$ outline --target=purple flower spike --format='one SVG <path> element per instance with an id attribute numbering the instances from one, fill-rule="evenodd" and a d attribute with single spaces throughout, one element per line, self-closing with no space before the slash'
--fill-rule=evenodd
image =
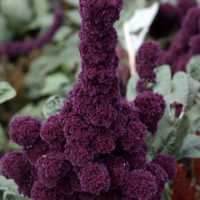
<path id="1" fill-rule="evenodd" d="M 21 193 L 33 200 L 149 200 L 161 198 L 164 185 L 169 180 L 166 174 L 174 168 L 166 165 L 157 158 L 161 162 L 152 164 L 150 169 L 147 159 L 147 146 L 145 142 L 148 130 L 154 132 L 166 106 L 161 96 L 150 93 L 144 93 L 137 97 L 134 105 L 121 96 L 116 70 L 118 66 L 118 59 L 116 55 L 117 35 L 113 25 L 119 17 L 122 6 L 122 0 L 80 0 L 81 25 L 80 36 L 81 72 L 76 83 L 59 114 L 50 117 L 41 124 L 29 117 L 14 121 L 10 129 L 10 134 L 13 140 L 23 145 L 22 153 L 6 154 L 1 160 L 1 167 L 4 175 L 15 180 Z M 147 65 L 152 71 L 156 65 L 159 47 L 150 42 L 147 47 L 143 47 L 138 57 L 141 65 Z M 161 174 L 158 176 L 152 172 L 152 169 Z M 27 181 L 21 183 L 22 179 Z"/>

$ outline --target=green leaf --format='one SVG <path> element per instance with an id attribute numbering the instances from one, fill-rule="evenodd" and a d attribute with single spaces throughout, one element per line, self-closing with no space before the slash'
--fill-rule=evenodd
<path id="1" fill-rule="evenodd" d="M 1 104 L 15 97 L 16 96 L 16 92 L 14 88 L 7 82 L 3 81 L 0 81 L 0 104 Z"/>
<path id="2" fill-rule="evenodd" d="M 61 91 L 61 90 L 65 91 L 65 89 L 69 84 L 70 86 L 70 81 L 68 79 L 64 74 L 60 73 L 54 73 L 56 74 L 49 75 L 45 80 L 43 89 L 41 91 L 41 95 L 48 95 L 56 93 L 57 91 Z"/>
<path id="3" fill-rule="evenodd" d="M 4 176 L 0 176 L 0 191 L 4 193 L 2 193 L 2 198 L 0 195 L 1 200 L 28 200 L 28 199 L 22 196 L 18 193 L 18 188 L 14 181 L 10 179 L 6 179 Z"/>
<path id="4" fill-rule="evenodd" d="M 200 111 L 200 106 L 197 102 L 197 104 L 193 104 L 187 112 L 187 114 L 191 124 L 191 133 L 195 133 L 200 130 L 200 113 L 199 115 Z"/>
<path id="5" fill-rule="evenodd" d="M 48 0 L 41 0 L 43 1 L 39 0 L 33 0 L 34 11 L 35 11 L 37 17 L 43 16 L 47 14 L 49 9 L 50 3 L 49 5 Z"/>
<path id="6" fill-rule="evenodd" d="M 9 41 L 12 37 L 12 32 L 9 30 L 7 21 L 3 15 L 0 15 L 0 31 L 1 29 L 0 34 L 0 42 L 2 42 Z"/>
<path id="7" fill-rule="evenodd" d="M 165 146 L 168 142 L 170 136 L 171 137 L 173 132 L 176 130 L 175 123 L 170 114 L 170 109 L 171 108 L 167 107 L 164 115 L 160 121 L 158 125 L 157 134 L 156 132 L 156 137 L 154 139 L 153 143 L 151 145 L 151 150 L 153 153 L 154 154 L 162 152 Z"/>
<path id="8" fill-rule="evenodd" d="M 55 96 L 53 96 L 48 99 L 45 103 L 43 107 L 43 114 L 45 118 L 49 118 L 47 117 L 57 114 L 60 110 L 63 105 L 64 101 L 64 98 L 61 97 L 57 95 Z"/>
<path id="9" fill-rule="evenodd" d="M 151 148 L 152 154 L 155 155 L 158 153 L 163 153 L 171 155 L 177 158 L 178 160 L 180 153 L 180 149 L 182 145 L 185 138 L 190 131 L 190 122 L 187 116 L 183 116 L 183 118 L 177 119 L 175 120 L 171 115 L 170 109 L 168 108 L 167 107 L 165 114 L 159 123 L 158 130 L 156 134 L 155 140 L 153 142 Z"/>
<path id="10" fill-rule="evenodd" d="M 0 151 L 1 153 L 4 149 L 5 145 L 7 141 L 7 138 L 4 131 L 2 126 L 1 125 L 0 123 Z"/>
<path id="11" fill-rule="evenodd" d="M 191 76 L 192 78 L 198 81 L 200 81 L 200 56 L 194 56 L 189 62 L 187 66 L 187 71 Z"/>
<path id="12" fill-rule="evenodd" d="M 181 157 L 184 158 L 200 158 L 200 136 L 190 134 L 190 135 L 187 136 L 184 141 L 183 145 L 181 149 Z"/>
<path id="13" fill-rule="evenodd" d="M 7 18 L 11 26 L 15 28 L 20 27 L 24 27 L 22 26 L 28 23 L 29 23 L 32 17 L 32 10 L 30 6 L 30 1 L 28 0 L 1 0 L 0 4 L 1 10 L 1 11 Z"/>
<path id="14" fill-rule="evenodd" d="M 78 8 L 79 4 L 79 0 L 65 0 L 65 1 L 74 6 L 77 6 Z"/>
<path id="15" fill-rule="evenodd" d="M 67 14 L 67 15 L 70 20 L 71 21 L 76 24 L 79 25 L 81 21 L 79 11 L 77 10 L 70 10 L 72 11 L 68 11 Z"/>
<path id="16" fill-rule="evenodd" d="M 128 100 L 130 101 L 134 100 L 137 95 L 137 93 L 136 89 L 137 83 L 139 79 L 138 75 L 136 74 L 135 74 L 129 79 L 127 87 L 127 95 L 126 95 Z"/>
<path id="17" fill-rule="evenodd" d="M 188 75 L 186 73 L 182 72 L 177 72 L 174 76 L 172 82 L 172 87 L 171 92 L 170 94 L 166 96 L 167 100 L 170 104 L 174 102 L 180 103 L 184 105 L 187 105 L 188 101 L 189 93 L 189 86 Z"/>
<path id="18" fill-rule="evenodd" d="M 188 103 L 189 106 L 192 106 L 197 98 L 198 98 L 198 96 L 200 88 L 200 82 L 196 80 L 189 76 L 188 78 L 189 88 Z"/>
<path id="19" fill-rule="evenodd" d="M 28 104 L 24 107 L 17 113 L 15 114 L 17 115 L 21 115 L 25 116 L 30 115 L 36 117 L 40 117 L 40 118 L 44 117 L 42 115 L 42 108 L 44 101 L 41 101 L 37 104 L 31 104 L 33 103 Z"/>
<path id="20" fill-rule="evenodd" d="M 154 92 L 158 93 L 164 96 L 169 95 L 171 91 L 172 84 L 171 75 L 171 71 L 170 66 L 166 65 L 164 65 L 159 67 L 158 66 L 156 73 L 156 85 L 154 87 Z"/>
<path id="21" fill-rule="evenodd" d="M 179 158 L 180 152 L 180 150 L 183 144 L 185 139 L 190 132 L 190 122 L 187 116 L 185 115 L 180 122 L 176 132 L 176 139 L 173 144 L 172 142 L 171 148 L 169 153 L 170 155 L 174 155 L 175 157 Z"/>

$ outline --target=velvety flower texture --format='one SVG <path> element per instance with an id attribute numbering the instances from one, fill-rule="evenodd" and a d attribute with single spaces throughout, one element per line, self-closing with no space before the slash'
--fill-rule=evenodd
<path id="1" fill-rule="evenodd" d="M 195 6 L 197 7 L 192 7 L 186 14 L 186 15 L 183 20 L 182 25 L 179 32 L 177 33 L 175 37 L 172 41 L 169 48 L 165 51 L 162 54 L 159 60 L 160 60 L 159 63 L 162 64 L 171 64 L 173 73 L 175 73 L 178 71 L 184 71 L 186 70 L 186 66 L 189 60 L 195 55 L 199 54 L 200 52 L 199 43 L 200 45 L 200 10 L 199 6 Z"/>
<path id="2" fill-rule="evenodd" d="M 117 41 L 117 35 L 113 25 L 118 18 L 122 7 L 122 0 L 80 0 L 80 11 L 82 19 L 80 34 L 81 71 L 78 80 L 63 107 L 60 113 L 50 117 L 43 123 L 33 118 L 27 117 L 17 117 L 10 124 L 10 135 L 12 139 L 23 147 L 22 151 L 6 154 L 1 160 L 2 173 L 7 177 L 14 179 L 22 193 L 34 200 L 134 200 L 152 200 L 161 198 L 165 183 L 174 176 L 172 172 L 175 164 L 167 157 L 160 157 L 152 161 L 147 161 L 147 148 L 145 141 L 148 131 L 155 127 L 162 113 L 164 105 L 159 95 L 147 94 L 138 97 L 135 103 L 128 102 L 121 96 L 116 71 L 118 64 L 118 59 L 115 53 Z M 150 52 L 142 56 L 148 57 L 148 61 L 154 63 L 156 59 Z M 154 119 L 144 117 L 149 111 Z M 151 69 L 155 68 L 152 63 Z"/>
<path id="3" fill-rule="evenodd" d="M 145 91 L 151 90 L 152 84 L 156 83 L 155 82 L 156 76 L 155 69 L 158 65 L 158 62 L 161 55 L 161 51 L 160 47 L 157 43 L 153 41 L 148 41 L 150 42 L 144 42 L 141 46 L 137 54 L 136 59 L 136 70 L 138 74 L 140 79 L 138 80 L 136 89 L 138 93 L 141 93 Z"/>
<path id="4" fill-rule="evenodd" d="M 147 80 L 154 81 L 155 77 L 154 69 L 158 66 L 157 65 L 158 59 L 160 55 L 160 47 L 157 43 L 150 41 L 151 42 L 147 42 L 142 45 L 139 50 L 136 59 L 137 65 L 136 67 L 138 74 L 139 75 L 141 79 Z"/>
<path id="5" fill-rule="evenodd" d="M 140 117 L 142 122 L 146 125 L 148 129 L 151 133 L 155 133 L 157 131 L 157 127 L 158 123 L 162 117 L 165 111 L 165 103 L 164 98 L 160 95 L 156 93 L 154 93 L 150 91 L 145 91 L 147 92 L 139 93 L 134 102 L 136 106 L 140 109 Z"/>

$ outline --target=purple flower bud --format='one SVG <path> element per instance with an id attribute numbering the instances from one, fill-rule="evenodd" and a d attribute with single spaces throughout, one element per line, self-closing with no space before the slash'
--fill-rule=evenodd
<path id="1" fill-rule="evenodd" d="M 157 130 L 157 126 L 159 121 L 162 117 L 164 113 L 165 109 L 165 102 L 162 96 L 158 94 L 156 94 L 152 92 L 145 92 L 140 94 L 136 97 L 136 98 L 134 102 L 137 108 L 138 107 L 140 109 L 141 119 L 143 123 L 147 126 L 149 131 L 154 134 Z"/>
<path id="2" fill-rule="evenodd" d="M 46 188 L 45 186 L 38 181 L 36 181 L 33 186 L 31 193 L 31 199 L 34 200 L 57 200 L 56 197 L 56 191 L 51 189 Z"/>
<path id="3" fill-rule="evenodd" d="M 94 194 L 99 194 L 99 193 L 104 191 L 108 191 L 108 190 L 110 186 L 110 178 L 107 170 L 105 166 L 101 164 L 93 163 L 95 164 L 90 164 L 83 168 L 80 173 L 79 175 L 81 186 L 82 191 L 87 192 Z"/>
<path id="4" fill-rule="evenodd" d="M 145 125 L 143 123 L 139 122 L 130 121 L 128 125 L 127 126 L 127 134 L 124 135 L 122 139 L 122 143 L 124 150 L 130 151 L 129 150 L 132 148 L 144 144 L 147 134 L 147 129 Z"/>
<path id="5" fill-rule="evenodd" d="M 154 163 L 155 163 L 161 166 L 166 172 L 168 174 L 168 178 L 171 180 L 175 177 L 176 171 L 176 163 L 175 159 L 167 155 L 158 155 L 153 162 Z"/>
<path id="6" fill-rule="evenodd" d="M 29 162 L 25 158 L 23 154 L 18 152 L 13 152 L 6 154 L 1 160 L 1 168 L 3 175 L 4 175 L 8 178 L 12 179 L 18 184 L 22 185 L 22 184 L 25 180 L 26 176 L 30 174 L 31 170 L 31 166 Z"/>
<path id="7" fill-rule="evenodd" d="M 41 122 L 37 119 L 30 117 L 17 117 L 11 121 L 9 130 L 9 134 L 12 140 L 18 144 L 24 146 L 28 146 L 33 144 L 40 138 L 39 134 L 40 132 Z"/>
<path id="8" fill-rule="evenodd" d="M 51 188 L 55 187 L 59 179 L 63 178 L 70 170 L 71 168 L 70 164 L 66 161 L 65 160 L 64 154 L 60 153 L 52 152 L 45 155 L 44 155 L 37 160 L 36 166 L 38 178 L 39 181 L 46 186 L 46 187 Z"/>
<path id="9" fill-rule="evenodd" d="M 140 78 L 148 80 L 153 80 L 155 79 L 155 75 L 154 70 L 157 66 L 159 57 L 161 52 L 160 48 L 158 44 L 154 42 L 146 42 L 141 46 L 139 50 L 136 58 L 137 66 L 136 68 L 138 73 L 140 77 Z"/>
<path id="10" fill-rule="evenodd" d="M 64 124 L 64 120 L 62 115 L 56 115 L 49 117 L 45 123 L 42 126 L 40 134 L 41 137 L 46 143 L 51 144 L 59 143 L 63 143 L 65 139 L 64 138 L 63 128 Z"/>
<path id="11" fill-rule="evenodd" d="M 157 190 L 156 177 L 152 175 L 153 174 L 148 171 L 144 170 L 140 169 L 142 170 L 135 170 L 131 172 L 127 175 L 126 183 L 124 187 L 124 192 L 127 197 L 134 199 L 134 198 L 144 200 L 151 200 L 154 195 L 156 194 Z"/>
<path id="12" fill-rule="evenodd" d="M 157 192 L 159 196 L 164 190 L 164 187 L 166 182 L 169 181 L 168 178 L 168 174 L 166 172 L 160 165 L 152 163 L 150 163 L 144 168 L 150 172 L 156 177 L 157 186 L 158 188 L 158 192 Z"/>
<path id="13" fill-rule="evenodd" d="M 47 153 L 49 149 L 48 145 L 43 141 L 41 139 L 37 140 L 33 145 L 25 146 L 23 150 L 25 155 L 32 164 L 34 165 L 38 158 L 42 156 L 42 155 Z"/>

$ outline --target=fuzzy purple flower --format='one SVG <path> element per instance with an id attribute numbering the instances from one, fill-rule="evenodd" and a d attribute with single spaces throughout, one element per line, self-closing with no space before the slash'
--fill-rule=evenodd
<path id="1" fill-rule="evenodd" d="M 38 158 L 40 158 L 42 155 L 47 153 L 49 149 L 49 147 L 43 140 L 39 139 L 32 145 L 30 145 L 23 148 L 23 151 L 25 155 L 32 164 L 34 165 Z"/>
<path id="2" fill-rule="evenodd" d="M 175 159 L 169 156 L 165 155 L 158 155 L 153 162 L 154 163 L 158 164 L 167 172 L 168 176 L 168 177 L 171 181 L 175 176 L 176 172 L 176 168 L 174 168 L 174 166 L 176 163 Z"/>
<path id="3" fill-rule="evenodd" d="M 37 119 L 30 117 L 17 117 L 12 121 L 11 121 L 9 130 L 9 134 L 12 140 L 18 144 L 23 146 L 27 146 L 32 145 L 38 140 L 40 136 L 39 136 L 41 124 L 41 122 Z"/>
<path id="4" fill-rule="evenodd" d="M 153 42 L 149 41 L 151 42 L 147 42 L 142 45 L 139 50 L 136 58 L 136 62 L 137 64 L 136 69 L 140 78 L 151 81 L 154 81 L 155 79 L 155 74 L 154 70 L 157 66 L 159 57 L 161 52 L 160 47 L 157 43 Z"/>
<path id="5" fill-rule="evenodd" d="M 94 164 L 90 164 L 82 169 L 79 175 L 81 186 L 82 191 L 94 194 L 98 194 L 103 191 L 108 191 L 110 186 L 110 179 L 109 174 L 107 169 L 104 165 L 95 163 Z"/>
<path id="6" fill-rule="evenodd" d="M 151 172 L 156 178 L 157 188 L 157 195 L 159 196 L 164 190 L 165 183 L 169 180 L 167 172 L 163 169 L 160 165 L 152 163 L 148 163 L 150 164 L 146 164 L 148 165 L 145 167 L 147 171 Z"/>
<path id="7" fill-rule="evenodd" d="M 36 164 L 38 179 L 41 183 L 45 185 L 46 187 L 51 188 L 55 187 L 59 179 L 60 179 L 63 177 L 69 172 L 71 168 L 70 164 L 66 161 L 65 160 L 64 154 L 60 153 L 56 153 L 52 152 L 54 153 L 50 153 L 43 156 L 39 159 L 38 159 Z"/>
<path id="8" fill-rule="evenodd" d="M 128 151 L 132 148 L 137 146 L 141 146 L 141 144 L 144 144 L 147 134 L 147 129 L 145 125 L 143 123 L 139 122 L 130 122 L 127 126 L 128 132 L 127 130 L 127 134 L 122 138 L 122 145 L 124 149 Z"/>
<path id="9" fill-rule="evenodd" d="M 117 35 L 113 25 L 118 18 L 122 7 L 122 0 L 80 0 L 80 9 L 82 20 L 80 35 L 80 51 L 82 60 L 81 65 L 82 69 L 77 82 L 74 87 L 59 114 L 57 114 L 48 118 L 41 126 L 28 121 L 25 124 L 20 122 L 12 133 L 13 139 L 18 143 L 23 145 L 22 153 L 6 154 L 1 161 L 1 166 L 3 174 L 14 179 L 19 186 L 20 192 L 34 200 L 134 200 L 151 200 L 161 195 L 162 190 L 158 190 L 160 182 L 157 181 L 157 176 L 144 168 L 148 163 L 146 156 L 147 154 L 147 148 L 145 141 L 148 129 L 154 128 L 161 116 L 164 109 L 164 105 L 161 99 L 158 95 L 146 94 L 137 98 L 135 105 L 123 98 L 120 93 L 119 82 L 116 73 L 118 62 L 115 50 L 117 43 Z M 153 53 L 154 45 L 145 52 L 141 51 L 140 58 L 140 64 L 149 64 L 150 70 L 154 69 L 157 56 Z M 31 180 L 29 185 L 27 181 L 27 187 L 20 182 L 24 176 L 25 171 L 29 179 L 24 180 Z M 162 164 L 154 170 L 159 171 L 160 166 L 167 170 Z M 25 144 L 30 136 L 31 139 L 27 146 Z M 169 180 L 162 180 L 163 185 Z M 23 128 L 27 127 L 28 132 Z M 30 126 L 25 126 L 29 122 Z M 20 135 L 22 129 L 24 132 Z M 163 164 L 165 160 L 163 157 Z"/>
<path id="10" fill-rule="evenodd" d="M 124 190 L 125 195 L 129 197 L 134 197 L 139 200 L 151 200 L 156 193 L 157 191 L 156 177 L 151 173 L 148 171 L 140 169 L 141 170 L 135 170 L 131 172 L 127 175 L 127 181 Z"/>
<path id="11" fill-rule="evenodd" d="M 159 121 L 162 117 L 165 111 L 165 102 L 162 96 L 158 94 L 151 92 L 145 92 L 140 94 L 136 97 L 136 98 L 134 102 L 136 107 L 138 107 L 140 111 L 141 117 L 142 122 L 146 125 L 149 131 L 154 134 L 156 132 L 158 123 Z"/>
<path id="12" fill-rule="evenodd" d="M 3 173 L 7 178 L 11 178 L 15 180 L 18 184 L 24 181 L 24 179 L 26 176 L 26 175 L 30 173 L 31 167 L 30 163 L 25 159 L 22 153 L 18 153 L 13 152 L 6 154 L 1 160 L 1 164 Z"/>
<path id="13" fill-rule="evenodd" d="M 52 143 L 52 145 L 56 143 L 61 143 L 61 144 L 65 141 L 64 136 L 63 127 L 64 125 L 63 120 L 64 120 L 62 115 L 56 115 L 48 118 L 48 119 L 42 126 L 40 134 L 41 138 L 47 143 L 51 145 Z"/>

